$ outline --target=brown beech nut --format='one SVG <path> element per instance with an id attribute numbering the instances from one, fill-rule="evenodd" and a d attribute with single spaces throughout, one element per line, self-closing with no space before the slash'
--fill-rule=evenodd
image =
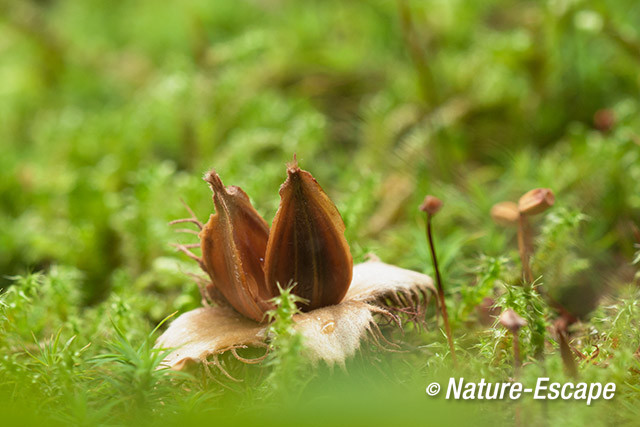
<path id="1" fill-rule="evenodd" d="M 518 206 L 515 202 L 507 201 L 496 203 L 491 209 L 490 214 L 494 222 L 499 225 L 506 226 L 513 226 L 517 225 L 518 221 L 519 213 Z"/>
<path id="2" fill-rule="evenodd" d="M 270 300 L 280 294 L 279 288 L 294 285 L 293 293 L 307 301 L 300 308 L 305 311 L 339 303 L 344 298 L 352 279 L 353 262 L 349 247 L 344 235 L 345 227 L 338 210 L 310 173 L 300 169 L 295 161 L 287 167 L 288 177 L 280 189 L 281 201 L 271 231 L 266 222 L 253 207 L 246 193 L 236 186 L 225 186 L 214 170 L 204 176 L 213 191 L 213 199 L 216 213 L 212 215 L 199 234 L 203 267 L 210 277 L 213 286 L 233 308 L 243 315 L 258 322 L 266 320 L 265 313 L 273 308 Z"/>
<path id="3" fill-rule="evenodd" d="M 555 203 L 555 197 L 551 189 L 545 188 L 537 188 L 526 193 L 519 199 L 518 206 L 520 214 L 527 215 L 535 215 L 545 211 Z"/>
<path id="4" fill-rule="evenodd" d="M 287 168 L 288 177 L 280 189 L 281 202 L 273 223 L 266 251 L 264 268 L 267 286 L 272 294 L 277 292 L 277 285 L 286 286 L 290 283 L 295 283 L 294 293 L 308 301 L 307 305 L 302 304 L 301 309 L 305 311 L 339 303 L 347 292 L 352 276 L 353 262 L 349 247 L 344 235 L 345 227 L 342 219 L 336 207 L 310 173 L 300 169 L 295 160 Z"/>
<path id="5" fill-rule="evenodd" d="M 258 321 L 262 320 L 266 311 L 272 308 L 268 300 L 274 296 L 266 287 L 262 265 L 269 236 L 269 226 L 252 206 L 248 197 L 239 187 L 233 186 L 225 187 L 215 171 L 210 171 L 204 178 L 210 185 L 213 192 L 213 199 L 216 212 L 205 225 L 199 235 L 201 243 L 202 258 L 206 271 L 211 278 L 213 285 L 236 310 L 247 317 Z"/>
<path id="6" fill-rule="evenodd" d="M 200 243 L 178 243 L 172 245 L 197 262 L 210 279 L 194 275 L 202 296 L 203 306 L 187 312 L 174 319 L 155 345 L 166 353 L 161 365 L 178 370 L 186 369 L 195 362 L 214 365 L 228 378 L 232 378 L 216 358 L 224 353 L 244 363 L 259 363 L 267 357 L 268 353 L 254 359 L 248 359 L 237 354 L 236 349 L 250 347 L 268 348 L 272 335 L 264 323 L 271 318 L 265 315 L 273 308 L 283 287 L 307 301 L 293 316 L 291 327 L 303 338 L 299 353 L 313 362 L 324 360 L 330 366 L 337 364 L 344 368 L 346 359 L 355 355 L 362 341 L 373 334 L 377 343 L 380 331 L 376 321 L 389 318 L 400 321 L 394 312 L 407 314 L 407 322 L 421 322 L 431 297 L 438 293 L 430 276 L 384 263 L 372 253 L 368 260 L 355 266 L 344 234 L 345 226 L 336 207 L 310 173 L 299 168 L 295 160 L 287 167 L 287 178 L 280 189 L 281 202 L 271 229 L 253 207 L 247 195 L 239 187 L 225 186 L 214 170 L 204 176 L 213 191 L 214 213 L 204 225 L 185 203 L 191 217 L 171 221 L 170 225 L 189 224 L 196 226 L 200 232 L 190 229 L 176 229 L 182 233 L 199 236 Z M 198 247 L 203 251 L 201 255 L 190 251 Z"/>

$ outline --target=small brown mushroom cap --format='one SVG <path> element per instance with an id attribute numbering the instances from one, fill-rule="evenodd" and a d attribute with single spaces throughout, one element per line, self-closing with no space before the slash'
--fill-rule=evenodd
<path id="1" fill-rule="evenodd" d="M 494 222 L 499 225 L 507 227 L 517 225 L 518 221 L 519 213 L 518 206 L 515 202 L 507 201 L 496 203 L 491 209 L 490 214 Z"/>
<path id="2" fill-rule="evenodd" d="M 419 208 L 420 210 L 429 214 L 430 215 L 434 215 L 443 207 L 443 202 L 435 196 L 427 195 L 422 203 Z"/>
<path id="3" fill-rule="evenodd" d="M 516 313 L 514 310 L 509 308 L 502 313 L 499 318 L 499 322 L 506 328 L 515 333 L 522 327 L 527 325 L 527 321 Z"/>
<path id="4" fill-rule="evenodd" d="M 545 211 L 555 203 L 555 196 L 551 189 L 545 188 L 537 188 L 526 193 L 519 199 L 518 208 L 521 215 L 535 215 Z"/>

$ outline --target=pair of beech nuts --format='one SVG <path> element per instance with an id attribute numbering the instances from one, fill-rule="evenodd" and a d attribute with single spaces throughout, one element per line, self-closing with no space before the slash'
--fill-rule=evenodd
<path id="1" fill-rule="evenodd" d="M 241 314 L 259 322 L 265 320 L 265 313 L 273 308 L 271 299 L 279 295 L 279 287 L 294 285 L 293 293 L 308 301 L 300 307 L 305 311 L 339 303 L 345 296 L 352 278 L 353 262 L 349 247 L 344 235 L 345 227 L 338 210 L 310 173 L 299 168 L 295 159 L 287 168 L 287 178 L 280 188 L 281 201 L 271 228 L 252 206 L 246 193 L 237 186 L 225 186 L 215 171 L 209 172 L 205 177 L 212 190 L 216 213 L 212 215 L 199 234 L 202 252 L 202 263 L 216 290 Z"/>

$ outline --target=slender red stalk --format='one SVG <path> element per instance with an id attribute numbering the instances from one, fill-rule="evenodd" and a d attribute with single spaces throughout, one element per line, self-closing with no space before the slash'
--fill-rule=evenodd
<path id="1" fill-rule="evenodd" d="M 514 332 L 513 333 L 513 340 L 514 362 L 514 369 L 516 378 L 519 377 L 520 367 L 521 369 L 522 364 L 521 360 L 519 343 L 518 332 L 516 331 Z"/>
<path id="2" fill-rule="evenodd" d="M 427 238 L 429 243 L 433 265 L 434 265 L 439 304 L 443 319 L 446 334 L 454 365 L 457 365 L 457 360 L 454 346 L 452 336 L 447 309 L 446 307 L 444 291 L 441 277 L 438 265 L 436 253 L 432 235 L 432 228 L 431 224 L 433 215 L 427 212 Z"/>
<path id="3" fill-rule="evenodd" d="M 532 249 L 532 242 L 531 227 L 528 219 L 525 214 L 520 213 L 518 221 L 518 246 L 523 272 L 523 280 L 529 285 L 533 282 L 534 278 L 531 268 L 530 261 Z"/>

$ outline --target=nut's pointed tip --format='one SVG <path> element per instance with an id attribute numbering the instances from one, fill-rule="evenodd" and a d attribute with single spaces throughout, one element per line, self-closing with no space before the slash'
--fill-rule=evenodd
<path id="1" fill-rule="evenodd" d="M 287 172 L 290 174 L 300 171 L 300 169 L 298 165 L 297 154 L 295 153 L 294 152 L 292 161 L 287 163 Z"/>
<path id="2" fill-rule="evenodd" d="M 216 172 L 214 168 L 204 175 L 203 179 L 208 183 L 214 192 L 220 191 L 224 191 L 225 187 L 219 176 Z"/>

